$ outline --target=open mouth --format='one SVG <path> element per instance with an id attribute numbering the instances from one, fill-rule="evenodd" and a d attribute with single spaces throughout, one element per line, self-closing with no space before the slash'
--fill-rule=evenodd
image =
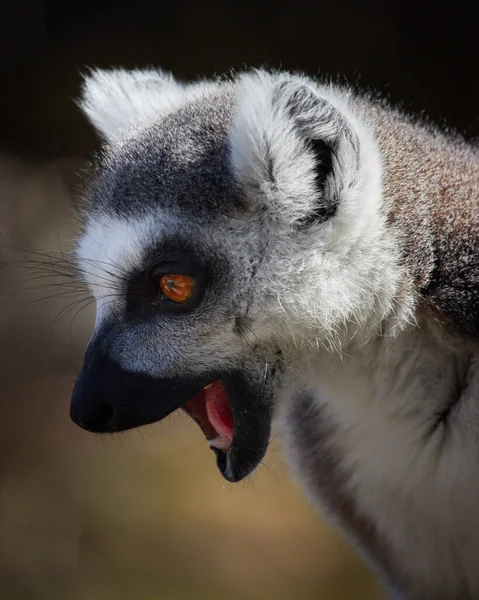
<path id="1" fill-rule="evenodd" d="M 255 373 L 251 371 L 232 370 L 202 378 L 153 378 L 141 373 L 127 371 L 107 354 L 94 348 L 87 351 L 82 369 L 73 389 L 70 413 L 72 420 L 80 427 L 94 433 L 116 433 L 160 421 L 180 407 L 199 425 L 216 457 L 217 466 L 224 477 L 231 482 L 239 481 L 251 473 L 263 458 L 269 442 L 272 406 L 269 389 L 265 383 L 255 383 Z"/>
<path id="2" fill-rule="evenodd" d="M 211 447 L 226 452 L 230 449 L 233 438 L 233 417 L 226 390 L 220 380 L 218 380 L 207 386 L 183 407 L 186 413 L 199 425 Z"/>
<path id="3" fill-rule="evenodd" d="M 216 454 L 219 468 L 228 479 L 230 468 L 228 454 L 232 444 L 234 432 L 234 421 L 231 407 L 226 390 L 221 381 L 217 380 L 206 387 L 183 406 L 183 410 L 197 423 L 204 434 L 211 448 Z"/>

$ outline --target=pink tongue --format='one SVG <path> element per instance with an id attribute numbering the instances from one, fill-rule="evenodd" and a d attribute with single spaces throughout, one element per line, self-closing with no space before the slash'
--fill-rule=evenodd
<path id="1" fill-rule="evenodd" d="M 225 388 L 220 381 L 216 381 L 205 389 L 205 397 L 206 411 L 210 422 L 220 436 L 231 442 L 233 438 L 233 419 L 230 406 Z"/>

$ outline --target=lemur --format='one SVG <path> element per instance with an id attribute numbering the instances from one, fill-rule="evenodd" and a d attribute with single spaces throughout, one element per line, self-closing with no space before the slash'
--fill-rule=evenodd
<path id="1" fill-rule="evenodd" d="M 79 268 L 97 302 L 96 322 L 73 393 L 70 416 L 77 425 L 92 432 L 116 432 L 158 421 L 181 408 L 200 425 L 224 477 L 234 483 L 248 476 L 264 458 L 273 424 L 282 433 L 287 459 L 307 496 L 344 530 L 374 568 L 392 597 L 406 599 L 479 599 L 479 151 L 460 137 L 411 118 L 372 94 L 291 73 L 251 69 L 225 78 L 183 84 L 161 70 L 92 70 L 85 78 L 80 106 L 105 141 L 82 197 L 82 230 L 75 250 Z"/>

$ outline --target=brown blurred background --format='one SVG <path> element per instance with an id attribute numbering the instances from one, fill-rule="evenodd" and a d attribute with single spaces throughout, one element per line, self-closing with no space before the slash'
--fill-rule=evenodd
<path id="1" fill-rule="evenodd" d="M 310 508 L 285 473 L 277 440 L 270 449 L 265 465 L 246 483 L 234 486 L 223 483 L 197 427 L 179 415 L 167 422 L 117 437 L 95 437 L 79 431 L 68 421 L 69 395 L 92 324 L 92 306 L 71 303 L 83 298 L 59 286 L 58 278 L 46 277 L 34 251 L 49 252 L 52 261 L 68 253 L 76 227 L 72 207 L 82 165 L 99 143 L 74 104 L 84 66 L 161 66 L 184 78 L 262 65 L 322 73 L 378 89 L 392 100 L 474 137 L 478 132 L 477 34 L 474 14 L 455 5 L 438 14 L 409 0 L 399 3 L 376 0 L 327 3 L 284 0 L 228 3 L 177 0 L 170 3 L 137 0 L 133 3 L 53 0 L 19 0 L 1 5 L 0 36 L 2 91 L 0 98 L 0 494 L 0 597 L 9 600 L 197 600 L 381 599 L 371 575 L 340 537 Z"/>

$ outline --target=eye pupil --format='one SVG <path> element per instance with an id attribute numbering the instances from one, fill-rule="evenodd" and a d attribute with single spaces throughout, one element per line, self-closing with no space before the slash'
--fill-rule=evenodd
<path id="1" fill-rule="evenodd" d="M 191 296 L 193 290 L 194 282 L 193 278 L 180 274 L 166 274 L 161 277 L 159 283 L 160 288 L 164 295 L 170 300 L 174 302 L 181 303 L 186 302 Z"/>

